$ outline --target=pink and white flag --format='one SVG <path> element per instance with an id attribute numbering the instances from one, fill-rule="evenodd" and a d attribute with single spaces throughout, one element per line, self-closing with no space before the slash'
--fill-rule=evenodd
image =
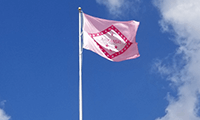
<path id="1" fill-rule="evenodd" d="M 102 19 L 88 15 L 84 13 L 83 14 L 83 48 L 90 50 L 111 61 L 121 61 L 136 58 L 140 56 L 138 51 L 138 47 L 136 42 L 135 40 L 136 34 L 139 24 L 139 22 L 135 21 L 114 21 L 110 20 Z"/>

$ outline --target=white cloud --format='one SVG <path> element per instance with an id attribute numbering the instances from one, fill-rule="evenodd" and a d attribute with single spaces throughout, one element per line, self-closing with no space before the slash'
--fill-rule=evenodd
<path id="1" fill-rule="evenodd" d="M 5 110 L 0 109 L 0 120 L 9 120 L 10 118 L 10 116 L 6 115 L 4 111 Z"/>
<path id="2" fill-rule="evenodd" d="M 157 64 L 157 67 L 160 73 L 167 75 L 169 80 L 171 80 L 172 84 L 176 85 L 178 93 L 177 94 L 178 98 L 174 99 L 171 95 L 168 100 L 169 100 L 169 104 L 166 110 L 166 115 L 156 120 L 200 120 L 199 114 L 199 110 L 200 80 L 200 0 L 154 0 L 154 4 L 159 10 L 161 14 L 162 18 L 160 22 L 159 22 L 164 31 L 171 32 L 175 33 L 175 37 L 174 41 L 179 47 L 176 52 L 176 55 L 182 56 L 176 59 L 171 65 L 166 65 L 162 63 Z M 164 72 L 163 72 L 160 68 L 164 68 Z M 166 71 L 170 71 L 173 70 L 172 72 L 165 72 Z"/>
<path id="3" fill-rule="evenodd" d="M 138 4 L 139 2 L 140 4 L 140 0 L 96 0 L 97 3 L 101 4 L 106 6 L 109 11 L 109 13 L 115 16 L 117 16 L 121 15 L 130 10 L 133 12 L 137 11 L 138 7 L 137 8 Z"/>
<path id="4" fill-rule="evenodd" d="M 0 120 L 10 120 L 10 116 L 6 115 L 6 114 L 3 109 L 0 108 Z M 0 107 L 4 107 L 5 105 L 6 100 L 4 100 L 0 102 Z"/>

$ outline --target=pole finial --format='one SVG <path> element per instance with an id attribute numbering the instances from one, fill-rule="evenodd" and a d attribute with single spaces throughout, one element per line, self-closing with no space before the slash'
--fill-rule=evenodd
<path id="1" fill-rule="evenodd" d="M 79 12 L 80 14 L 81 12 L 81 7 L 78 8 Z"/>

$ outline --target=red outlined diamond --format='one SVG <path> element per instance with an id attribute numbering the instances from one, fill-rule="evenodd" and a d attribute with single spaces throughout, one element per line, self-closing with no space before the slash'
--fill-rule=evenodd
<path id="1" fill-rule="evenodd" d="M 90 37 L 94 40 L 99 47 L 102 52 L 109 58 L 111 59 L 124 53 L 132 44 L 132 42 L 131 42 L 113 25 L 111 25 L 111 26 L 104 30 L 97 33 L 88 33 Z"/>

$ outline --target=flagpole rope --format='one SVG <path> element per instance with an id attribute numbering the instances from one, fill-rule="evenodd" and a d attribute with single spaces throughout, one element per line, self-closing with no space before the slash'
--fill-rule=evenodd
<path id="1" fill-rule="evenodd" d="M 83 44 L 84 44 L 82 40 L 81 47 L 81 53 L 78 54 L 82 54 L 83 50 Z M 83 33 L 83 31 L 82 31 L 79 36 L 80 37 L 82 37 Z M 81 27 L 82 27 L 82 26 L 81 25 Z M 83 55 L 82 56 L 83 58 Z"/>
<path id="2" fill-rule="evenodd" d="M 82 36 L 83 32 L 81 32 L 79 36 Z"/>
<path id="3" fill-rule="evenodd" d="M 82 33 L 81 35 L 81 7 L 78 8 L 79 12 L 79 120 L 83 120 L 83 116 L 82 105 L 82 50 L 81 37 Z"/>

